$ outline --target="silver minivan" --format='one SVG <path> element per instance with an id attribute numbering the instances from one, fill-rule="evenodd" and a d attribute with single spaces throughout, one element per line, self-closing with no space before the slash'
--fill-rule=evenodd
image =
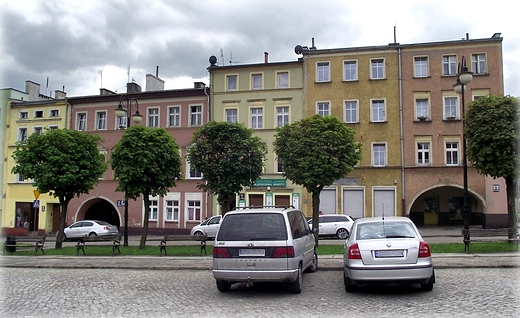
<path id="1" fill-rule="evenodd" d="M 301 293 L 303 284 L 302 275 L 304 271 L 313 272 L 317 270 L 318 260 L 316 252 L 314 236 L 303 213 L 296 208 L 258 207 L 253 207 L 227 212 L 223 218 L 214 243 L 213 254 L 213 273 L 218 290 L 222 292 L 229 291 L 232 284 L 243 282 L 251 285 L 257 282 L 274 282 L 287 283 L 290 291 L 294 293 Z"/>

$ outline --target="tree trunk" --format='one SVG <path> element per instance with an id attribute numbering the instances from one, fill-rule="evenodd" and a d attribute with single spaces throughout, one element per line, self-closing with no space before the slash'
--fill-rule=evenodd
<path id="1" fill-rule="evenodd" d="M 143 194 L 144 205 L 144 217 L 142 229 L 142 234 L 141 236 L 139 249 L 142 250 L 146 248 L 146 242 L 148 229 L 149 219 L 149 210 L 150 204 L 149 195 L 150 194 L 147 193 Z"/>
<path id="2" fill-rule="evenodd" d="M 68 202 L 71 200 L 63 197 L 59 197 L 60 207 L 60 224 L 58 232 L 58 236 L 57 236 L 55 244 L 55 248 L 58 249 L 62 248 L 63 236 L 65 226 L 66 222 L 66 217 Z"/>
<path id="3" fill-rule="evenodd" d="M 509 176 L 505 178 L 507 199 L 508 210 L 509 228 L 511 229 L 515 229 L 517 224 L 517 215 L 515 201 L 516 191 L 516 180 L 513 176 Z M 511 239 L 515 238 L 514 233 L 510 231 L 509 234 L 509 238 Z"/>
<path id="4" fill-rule="evenodd" d="M 319 243 L 319 232 L 318 234 L 319 226 L 319 214 L 320 198 L 320 194 L 323 187 L 317 187 L 313 193 L 312 191 L 312 205 L 313 209 L 312 218 L 313 222 L 312 223 L 313 232 L 314 234 L 316 247 L 318 247 Z"/>

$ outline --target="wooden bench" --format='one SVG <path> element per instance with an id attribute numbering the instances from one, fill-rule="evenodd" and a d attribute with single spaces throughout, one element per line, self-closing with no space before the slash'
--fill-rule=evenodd
<path id="1" fill-rule="evenodd" d="M 112 255 L 116 255 L 115 254 L 116 249 L 120 255 L 121 254 L 120 249 L 121 235 L 102 235 L 100 236 L 86 236 L 78 240 L 76 245 L 77 253 L 77 257 L 79 254 L 79 250 L 83 251 L 83 255 L 85 255 L 85 246 L 87 242 L 107 242 L 112 241 Z M 97 244 L 92 245 L 90 244 L 87 246 L 109 246 L 106 244 Z"/>
<path id="2" fill-rule="evenodd" d="M 465 247 L 464 251 L 470 253 L 470 242 L 475 241 L 485 241 L 489 242 L 498 241 L 503 241 L 516 242 L 516 250 L 518 251 L 519 242 L 520 240 L 519 234 L 517 228 L 503 228 L 491 229 L 473 228 L 461 230 Z M 511 233 L 514 238 L 510 239 L 509 237 Z"/>
<path id="3" fill-rule="evenodd" d="M 5 241 L 3 249 L 3 253 L 9 252 L 12 256 L 13 252 L 19 251 L 34 250 L 36 256 L 39 250 L 44 254 L 44 247 L 46 236 L 46 234 L 42 235 L 18 236 L 12 236 L 6 237 L 6 241 Z"/>
<path id="4" fill-rule="evenodd" d="M 186 235 L 177 234 L 173 235 L 166 235 L 161 238 L 151 238 L 146 241 L 159 241 L 160 256 L 164 255 L 167 256 L 166 247 L 168 241 L 186 241 L 195 240 L 200 241 L 200 252 L 202 256 L 203 251 L 205 255 L 207 255 L 206 246 L 207 236 L 203 235 Z"/>

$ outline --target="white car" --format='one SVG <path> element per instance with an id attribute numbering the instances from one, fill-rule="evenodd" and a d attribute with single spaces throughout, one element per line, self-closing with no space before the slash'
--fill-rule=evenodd
<path id="1" fill-rule="evenodd" d="M 217 216 L 210 217 L 200 224 L 192 228 L 191 232 L 189 233 L 193 236 L 201 236 L 205 235 L 209 238 L 214 238 L 220 226 L 220 222 L 222 217 L 221 215 L 217 215 Z"/>
<path id="2" fill-rule="evenodd" d="M 319 236 L 324 236 L 335 237 L 342 239 L 346 239 L 349 234 L 354 221 L 350 216 L 341 214 L 334 214 L 330 215 L 319 215 Z M 312 219 L 310 219 L 309 224 L 312 228 Z"/>
<path id="3" fill-rule="evenodd" d="M 74 223 L 68 227 L 64 228 L 64 232 L 63 241 L 70 240 L 79 239 L 86 236 L 116 235 L 120 234 L 117 226 L 112 225 L 104 221 L 94 220 L 82 220 Z"/>

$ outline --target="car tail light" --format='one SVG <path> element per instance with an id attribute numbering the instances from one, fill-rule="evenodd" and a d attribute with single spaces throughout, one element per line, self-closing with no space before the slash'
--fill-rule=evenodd
<path id="1" fill-rule="evenodd" d="M 273 254 L 273 258 L 292 258 L 295 256 L 294 247 L 290 246 L 291 247 L 280 247 L 276 248 Z"/>
<path id="2" fill-rule="evenodd" d="M 229 258 L 230 256 L 229 252 L 228 252 L 227 248 L 219 247 L 214 247 L 213 250 L 213 257 L 216 258 Z"/>
<path id="3" fill-rule="evenodd" d="M 348 259 L 361 259 L 361 256 L 358 244 L 356 243 L 352 245 L 348 248 Z"/>
<path id="4" fill-rule="evenodd" d="M 419 258 L 424 257 L 430 257 L 431 255 L 430 249 L 428 244 L 425 242 L 421 241 L 420 243 L 419 250 Z"/>

